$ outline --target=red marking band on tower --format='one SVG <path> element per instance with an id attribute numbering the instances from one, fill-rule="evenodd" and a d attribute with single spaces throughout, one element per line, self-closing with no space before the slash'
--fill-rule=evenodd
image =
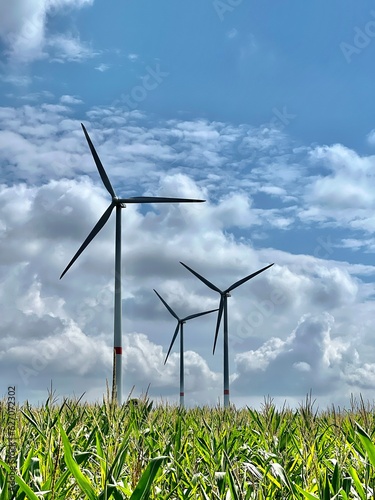
<path id="1" fill-rule="evenodd" d="M 122 355 L 122 347 L 115 347 L 114 350 L 115 348 L 115 353 L 119 355 Z"/>
<path id="2" fill-rule="evenodd" d="M 180 392 L 180 396 L 184 396 L 184 392 Z"/>
<path id="3" fill-rule="evenodd" d="M 229 395 L 229 389 L 225 389 L 224 391 L 224 395 Z"/>

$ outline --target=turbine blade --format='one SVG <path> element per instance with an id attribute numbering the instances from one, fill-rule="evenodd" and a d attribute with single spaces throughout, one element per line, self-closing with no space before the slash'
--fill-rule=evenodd
<path id="1" fill-rule="evenodd" d="M 108 192 L 111 194 L 112 198 L 116 197 L 116 195 L 103 166 L 86 129 L 84 125 L 81 123 L 82 128 L 89 146 L 93 157 L 101 178 Z"/>
<path id="2" fill-rule="evenodd" d="M 111 204 L 107 209 L 99 220 L 76 253 L 67 266 L 61 275 L 60 280 L 66 273 L 73 264 L 93 239 L 100 231 L 108 220 L 115 205 L 111 203 Z"/>
<path id="3" fill-rule="evenodd" d="M 179 198 L 157 197 L 141 196 L 137 196 L 139 197 L 121 198 L 118 201 L 121 203 L 130 203 L 128 204 L 135 203 L 184 203 L 201 202 L 205 202 L 206 200 L 191 199 Z"/>
<path id="4" fill-rule="evenodd" d="M 273 263 L 271 264 L 244 278 L 238 281 L 229 287 L 226 291 L 228 293 L 241 285 L 247 281 L 251 279 L 257 275 L 261 273 L 269 268 L 275 264 Z"/>
<path id="5" fill-rule="evenodd" d="M 218 308 L 216 309 L 207 311 L 194 314 L 188 316 L 181 321 L 187 321 L 194 318 L 198 317 L 218 311 L 219 310 Z"/>
<path id="6" fill-rule="evenodd" d="M 154 288 L 154 291 L 159 298 L 162 302 L 164 305 L 168 310 L 177 320 L 178 321 L 180 321 L 180 319 L 172 309 L 167 303 Z"/>
<path id="7" fill-rule="evenodd" d="M 193 274 L 210 288 L 215 291 L 219 293 L 222 293 L 222 291 L 205 278 L 192 269 L 182 262 L 179 262 Z"/>
<path id="8" fill-rule="evenodd" d="M 180 326 L 180 322 L 179 320 L 173 336 L 168 352 L 166 356 L 164 364 L 166 364 L 168 358 L 174 343 L 178 334 L 178 333 Z"/>
<path id="9" fill-rule="evenodd" d="M 214 343 L 213 350 L 213 355 L 215 352 L 218 335 L 222 317 L 223 312 L 224 308 L 224 295 L 221 295 L 220 305 L 219 306 L 219 310 L 216 328 Z"/>

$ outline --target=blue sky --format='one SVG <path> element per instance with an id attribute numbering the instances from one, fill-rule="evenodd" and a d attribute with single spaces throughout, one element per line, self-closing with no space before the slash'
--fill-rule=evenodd
<path id="1" fill-rule="evenodd" d="M 100 398 L 111 372 L 113 259 L 113 223 L 112 219 L 60 283 L 58 276 L 109 203 L 79 125 L 84 121 L 117 192 L 125 196 L 149 194 L 203 197 L 208 201 L 203 206 L 129 207 L 124 218 L 124 291 L 125 393 L 134 385 L 137 395 L 151 383 L 151 396 L 177 401 L 178 352 L 176 348 L 165 368 L 162 362 L 175 326 L 151 289 L 156 288 L 182 316 L 217 307 L 217 297 L 186 273 L 178 261 L 182 260 L 222 288 L 271 262 L 276 266 L 235 292 L 230 304 L 232 400 L 237 404 L 259 404 L 265 394 L 294 405 L 312 388 L 322 405 L 330 401 L 348 405 L 351 393 L 370 397 L 375 386 L 374 346 L 372 341 L 374 302 L 374 227 L 375 107 L 373 96 L 375 41 L 375 9 L 372 2 L 317 1 L 313 3 L 230 0 L 150 1 L 36 0 L 10 6 L 0 2 L 0 162 L 2 174 L 0 198 L 2 327 L 0 357 L 10 384 L 18 384 L 20 398 L 42 399 L 52 378 L 59 395 L 86 392 L 89 399 Z M 215 320 L 203 318 L 187 326 L 187 403 L 217 402 L 222 393 L 221 350 L 211 356 Z M 282 299 L 278 304 L 272 299 L 278 291 Z"/>

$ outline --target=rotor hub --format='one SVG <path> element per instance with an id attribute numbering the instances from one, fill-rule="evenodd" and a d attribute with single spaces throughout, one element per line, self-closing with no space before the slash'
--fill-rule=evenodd
<path id="1" fill-rule="evenodd" d="M 126 204 L 120 202 L 118 197 L 116 196 L 115 195 L 112 199 L 113 204 L 117 206 L 120 206 L 122 208 L 126 208 Z"/>

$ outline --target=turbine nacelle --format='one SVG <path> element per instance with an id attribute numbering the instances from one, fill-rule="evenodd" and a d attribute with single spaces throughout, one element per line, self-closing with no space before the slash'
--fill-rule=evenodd
<path id="1" fill-rule="evenodd" d="M 126 208 L 126 204 L 119 198 L 116 196 L 112 198 L 112 204 L 115 206 L 120 206 L 122 208 Z"/>

